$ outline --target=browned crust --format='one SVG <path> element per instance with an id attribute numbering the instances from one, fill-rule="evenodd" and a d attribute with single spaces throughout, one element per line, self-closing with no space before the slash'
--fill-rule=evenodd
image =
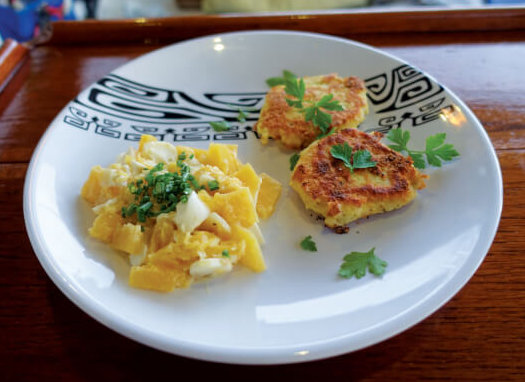
<path id="1" fill-rule="evenodd" d="M 255 130 L 265 139 L 271 138 L 281 140 L 284 145 L 293 149 L 304 148 L 314 141 L 322 131 L 311 122 L 306 122 L 303 115 L 299 118 L 289 118 L 289 112 L 293 109 L 287 104 L 284 86 L 280 85 L 270 89 L 266 96 L 266 100 L 258 122 L 255 126 Z M 343 128 L 357 127 L 364 118 L 368 110 L 366 99 L 366 89 L 363 80 L 357 77 L 342 78 L 334 74 L 320 76 L 320 84 L 307 84 L 304 99 L 308 101 L 313 100 L 317 101 L 325 94 L 334 94 L 334 99 L 339 100 L 344 107 L 344 111 L 328 111 L 332 116 L 332 127 Z"/>
<path id="2" fill-rule="evenodd" d="M 292 187 L 298 191 L 305 204 L 312 205 L 314 210 L 327 218 L 336 216 L 342 213 L 344 209 L 355 208 L 361 208 L 366 204 L 382 206 L 390 204 L 407 204 L 415 195 L 415 190 L 425 188 L 424 180 L 426 176 L 415 169 L 411 158 L 407 158 L 380 142 L 382 135 L 378 133 L 368 134 L 355 129 L 345 129 L 315 142 L 302 152 L 300 159 L 293 172 L 291 183 Z M 332 157 L 330 153 L 331 146 L 343 144 L 346 141 L 353 150 L 368 150 L 372 155 L 372 159 L 377 163 L 376 167 L 363 169 L 355 169 L 354 174 L 344 165 L 342 161 Z"/>

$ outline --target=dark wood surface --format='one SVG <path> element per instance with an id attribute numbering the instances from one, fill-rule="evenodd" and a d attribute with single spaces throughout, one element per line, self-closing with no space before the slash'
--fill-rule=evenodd
<path id="1" fill-rule="evenodd" d="M 28 48 L 12 39 L 7 39 L 0 48 L 0 92 L 6 86 L 9 81 L 14 75 L 21 65 L 28 54 Z"/>
<path id="2" fill-rule="evenodd" d="M 512 23 L 507 20 L 523 19 L 523 11 L 517 9 L 516 14 L 461 14 L 465 19 L 476 16 L 476 25 L 486 25 L 485 29 L 447 27 L 446 22 L 412 33 L 406 23 L 407 15 L 392 16 L 384 29 L 356 31 L 350 28 L 347 36 L 373 45 L 406 60 L 430 74 L 464 100 L 482 122 L 494 145 L 502 168 L 504 183 L 504 208 L 498 232 L 486 259 L 469 283 L 447 304 L 422 322 L 401 334 L 372 347 L 330 359 L 302 364 L 278 366 L 236 366 L 197 361 L 160 352 L 120 336 L 83 313 L 54 286 L 37 261 L 26 234 L 22 211 L 22 193 L 25 175 L 32 152 L 48 125 L 65 104 L 88 85 L 129 60 L 159 47 L 170 41 L 220 31 L 224 23 L 234 23 L 231 18 L 212 20 L 188 21 L 184 36 L 168 37 L 161 26 L 126 43 L 79 38 L 83 45 L 75 44 L 73 34 L 81 30 L 77 25 L 59 24 L 55 30 L 66 35 L 69 27 L 73 33 L 68 37 L 55 36 L 51 43 L 35 47 L 0 95 L 0 200 L 2 208 L 0 251 L 0 285 L 2 297 L 0 308 L 0 381 L 42 380 L 71 381 L 174 380 L 181 377 L 201 379 L 238 380 L 360 380 L 364 381 L 415 380 L 494 381 L 525 380 L 525 197 L 525 22 Z M 325 15 L 318 15 L 316 30 L 345 35 L 345 26 L 357 15 L 338 15 L 336 20 Z M 272 28 L 287 27 L 286 19 L 259 19 L 254 22 L 238 17 L 237 25 L 266 29 L 270 20 Z M 410 15 L 416 26 L 433 14 Z M 374 16 L 367 14 L 362 22 L 373 24 Z M 111 31 L 114 25 L 103 23 L 98 27 Z M 184 25 L 183 19 L 168 22 Z M 161 44 L 148 44 L 143 41 L 161 41 Z M 303 29 L 300 20 L 295 28 Z M 459 20 L 459 13 L 452 20 Z"/>

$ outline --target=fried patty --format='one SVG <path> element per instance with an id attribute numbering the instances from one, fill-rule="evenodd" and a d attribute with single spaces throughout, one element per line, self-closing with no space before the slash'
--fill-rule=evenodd
<path id="1" fill-rule="evenodd" d="M 269 138 L 279 140 L 287 147 L 293 149 L 301 149 L 307 146 L 321 134 L 321 130 L 310 121 L 306 123 L 304 114 L 298 109 L 287 104 L 283 84 L 271 88 L 267 94 L 260 116 L 255 128 L 259 135 L 262 143 L 267 143 Z M 344 111 L 328 111 L 332 116 L 332 127 L 338 129 L 355 128 L 363 121 L 368 111 L 368 106 L 366 98 L 366 89 L 362 79 L 355 77 L 342 78 L 335 74 L 303 77 L 306 87 L 304 101 L 318 101 L 325 95 L 330 94 L 334 95 L 334 100 L 338 100 L 343 107 Z"/>
<path id="2" fill-rule="evenodd" d="M 417 191 L 425 187 L 424 179 L 428 177 L 420 173 L 413 165 L 413 161 L 379 142 L 383 134 L 377 133 L 370 134 L 354 129 L 344 129 L 315 142 L 301 152 L 300 157 L 293 171 L 290 185 L 297 192 L 307 208 L 324 217 L 325 225 L 340 233 L 348 231 L 347 224 L 360 218 L 397 209 L 407 204 L 416 197 Z M 330 151 L 332 146 L 343 144 L 347 142 L 354 152 L 358 150 L 368 150 L 376 163 L 375 167 L 354 169 L 353 173 L 344 165 L 343 161 L 332 157 Z"/>

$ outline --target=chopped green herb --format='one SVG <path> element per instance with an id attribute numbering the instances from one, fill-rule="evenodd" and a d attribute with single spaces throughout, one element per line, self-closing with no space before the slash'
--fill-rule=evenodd
<path id="1" fill-rule="evenodd" d="M 128 185 L 128 190 L 131 192 L 129 193 L 135 194 L 138 190 L 138 186 L 134 183 L 132 183 Z"/>
<path id="2" fill-rule="evenodd" d="M 247 121 L 249 111 L 250 112 L 256 111 L 258 110 L 254 107 L 242 107 L 242 108 L 236 105 L 230 104 L 228 106 L 238 111 L 237 120 L 238 121 L 242 123 Z"/>
<path id="3" fill-rule="evenodd" d="M 150 210 L 153 205 L 153 203 L 149 201 L 147 201 L 139 206 L 136 210 L 137 216 L 139 222 L 145 222 L 147 217 L 148 217 L 148 211 Z"/>
<path id="4" fill-rule="evenodd" d="M 126 218 L 131 216 L 135 213 L 137 209 L 137 205 L 135 203 L 131 203 L 128 207 L 122 207 L 121 213 L 122 217 Z"/>
<path id="5" fill-rule="evenodd" d="M 213 181 L 208 181 L 208 187 L 210 191 L 214 191 L 219 189 L 219 182 L 216 180 L 211 180 Z"/>
<path id="6" fill-rule="evenodd" d="M 241 109 L 239 109 L 238 116 L 237 115 L 237 120 L 240 122 L 246 122 L 247 118 L 247 114 Z"/>
<path id="7" fill-rule="evenodd" d="M 332 146 L 330 150 L 331 156 L 342 161 L 343 161 L 344 165 L 351 170 L 351 172 L 358 168 L 366 168 L 375 167 L 377 163 L 374 161 L 372 159 L 371 153 L 367 150 L 359 150 L 353 153 L 352 148 L 345 141 L 344 144 Z"/>
<path id="8" fill-rule="evenodd" d="M 149 173 L 152 174 L 156 172 L 158 172 L 162 170 L 163 170 L 164 166 L 164 163 L 161 162 L 161 163 L 156 164 L 152 169 L 151 168 Z"/>
<path id="9" fill-rule="evenodd" d="M 317 250 L 316 243 L 312 240 L 312 236 L 310 235 L 309 235 L 305 237 L 300 243 L 301 248 L 307 251 L 316 252 Z"/>
<path id="10" fill-rule="evenodd" d="M 231 126 L 229 122 L 225 121 L 221 121 L 217 122 L 210 122 L 210 126 L 212 127 L 214 131 L 218 132 L 222 132 L 227 131 L 231 129 Z"/>
<path id="11" fill-rule="evenodd" d="M 366 274 L 367 268 L 370 273 L 380 277 L 385 271 L 388 264 L 375 255 L 375 248 L 373 248 L 367 252 L 356 252 L 354 251 L 348 254 L 344 257 L 338 273 L 342 278 L 351 278 L 354 276 L 358 279 L 362 278 Z"/>
<path id="12" fill-rule="evenodd" d="M 446 133 L 438 133 L 426 138 L 426 146 L 424 151 L 409 149 L 407 145 L 410 139 L 410 132 L 406 130 L 403 131 L 401 128 L 395 128 L 390 130 L 386 136 L 387 139 L 394 143 L 388 146 L 401 153 L 406 152 L 412 159 L 416 168 L 421 169 L 426 168 L 426 163 L 432 166 L 441 167 L 443 161 L 449 161 L 460 155 L 459 153 L 452 144 L 445 143 Z"/>
<path id="13" fill-rule="evenodd" d="M 290 157 L 289 161 L 290 165 L 290 171 L 293 171 L 297 163 L 300 158 L 300 154 L 299 153 L 295 153 Z"/>
<path id="14" fill-rule="evenodd" d="M 226 249 L 225 248 L 222 252 L 222 256 L 228 258 L 230 258 L 230 255 L 228 250 Z"/>
<path id="15" fill-rule="evenodd" d="M 196 190 L 200 190 L 201 188 L 201 187 L 196 179 L 193 175 L 189 175 L 188 177 L 188 181 L 191 183 L 192 187 Z"/>
<path id="16" fill-rule="evenodd" d="M 198 190 L 200 186 L 190 172 L 190 168 L 184 161 L 187 157 L 186 153 L 182 152 L 177 159 L 178 171 L 172 172 L 164 170 L 164 163 L 159 163 L 148 171 L 143 178 L 138 179 L 128 185 L 128 189 L 134 197 L 134 201 L 127 206 L 121 208 L 121 214 L 123 218 L 130 218 L 136 216 L 137 221 L 143 223 L 150 217 L 154 217 L 160 214 L 175 211 L 178 203 L 185 203 L 193 189 Z"/>

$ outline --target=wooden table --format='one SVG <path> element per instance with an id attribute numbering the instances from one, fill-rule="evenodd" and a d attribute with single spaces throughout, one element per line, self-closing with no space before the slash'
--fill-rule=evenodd
<path id="1" fill-rule="evenodd" d="M 476 11 L 434 11 L 386 14 L 376 13 L 352 13 L 269 16 L 197 16 L 166 20 L 138 20 L 115 22 L 60 23 L 55 25 L 53 37 L 48 43 L 36 46 L 0 95 L 0 200 L 2 207 L 0 254 L 0 281 L 2 296 L 1 312 L 0 381 L 37 380 L 141 380 L 174 379 L 182 376 L 226 380 L 353 380 L 374 381 L 397 380 L 525 380 L 525 268 L 523 259 L 525 244 L 525 43 L 525 8 Z M 159 352 L 118 335 L 86 315 L 66 298 L 49 279 L 37 261 L 26 234 L 22 210 L 22 193 L 25 173 L 33 150 L 48 125 L 63 106 L 86 86 L 131 59 L 171 42 L 200 35 L 233 29 L 294 29 L 331 33 L 371 44 L 408 61 L 432 75 L 466 102 L 484 125 L 497 151 L 504 177 L 504 209 L 498 232 L 486 259 L 469 283 L 445 306 L 416 326 L 385 342 L 357 352 L 311 363 L 264 367 L 227 365 L 196 361 Z"/>

